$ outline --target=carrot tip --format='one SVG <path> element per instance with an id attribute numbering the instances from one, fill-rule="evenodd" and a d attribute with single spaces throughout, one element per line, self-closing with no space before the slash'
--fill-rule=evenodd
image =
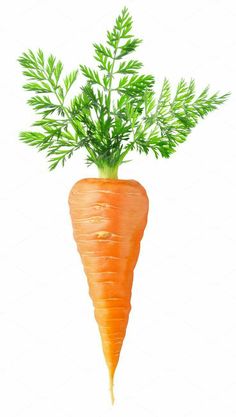
<path id="1" fill-rule="evenodd" d="M 114 395 L 114 386 L 113 379 L 113 375 L 110 375 L 110 392 L 112 405 L 114 405 L 115 398 Z"/>

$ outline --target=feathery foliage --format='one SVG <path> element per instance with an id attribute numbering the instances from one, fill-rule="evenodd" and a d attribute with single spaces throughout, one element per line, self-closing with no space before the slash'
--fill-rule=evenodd
<path id="1" fill-rule="evenodd" d="M 199 120 L 215 109 L 228 98 L 228 93 L 221 96 L 217 93 L 209 96 L 208 87 L 196 96 L 194 79 L 188 83 L 182 78 L 178 84 L 175 95 L 172 95 L 169 81 L 165 78 L 159 96 L 155 95 L 154 86 L 155 80 L 152 75 L 140 73 L 143 63 L 128 57 L 140 45 L 141 40 L 132 36 L 132 18 L 125 7 L 116 20 L 112 31 L 108 31 L 105 45 L 94 43 L 94 57 L 97 62 L 98 70 L 80 64 L 80 71 L 86 80 L 76 96 L 72 100 L 67 97 L 78 76 L 78 70 L 73 71 L 62 79 L 63 65 L 51 54 L 47 59 L 40 48 L 36 53 L 30 50 L 18 58 L 28 82 L 22 87 L 34 95 L 27 102 L 40 117 L 33 125 L 40 130 L 21 132 L 20 139 L 29 145 L 34 146 L 40 151 L 45 150 L 52 170 L 60 163 L 64 165 L 65 161 L 70 158 L 77 149 L 85 147 L 87 151 L 87 162 L 96 164 L 102 175 L 116 177 L 118 167 L 123 161 L 130 150 L 147 153 L 151 150 L 157 158 L 161 156 L 167 158 L 175 151 L 178 144 L 184 142 Z"/>

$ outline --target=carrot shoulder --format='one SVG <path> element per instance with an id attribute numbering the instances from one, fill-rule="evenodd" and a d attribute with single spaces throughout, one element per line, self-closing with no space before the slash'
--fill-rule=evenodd
<path id="1" fill-rule="evenodd" d="M 112 401 L 114 401 L 113 390 L 113 379 L 126 331 L 130 309 L 130 303 L 134 268 L 138 259 L 140 244 L 147 221 L 148 209 L 148 199 L 145 189 L 135 180 L 101 179 L 89 178 L 78 181 L 73 187 L 69 195 L 69 203 L 73 229 L 73 233 L 88 281 L 90 295 L 93 301 L 95 317 L 98 324 L 105 358 L 109 372 Z"/>

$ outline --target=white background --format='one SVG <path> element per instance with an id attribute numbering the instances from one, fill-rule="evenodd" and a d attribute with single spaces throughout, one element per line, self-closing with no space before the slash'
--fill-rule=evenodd
<path id="1" fill-rule="evenodd" d="M 136 55 L 145 63 L 144 70 L 156 76 L 158 92 L 165 75 L 175 86 L 180 77 L 195 78 L 200 89 L 210 83 L 212 91 L 233 92 L 228 102 L 198 125 L 187 142 L 167 161 L 133 155 L 133 161 L 120 168 L 120 178 L 136 178 L 146 187 L 150 200 L 149 219 L 135 276 L 130 320 L 115 380 L 116 403 L 114 407 L 110 406 L 107 372 L 85 278 L 73 239 L 67 203 L 68 192 L 76 180 L 88 176 L 96 176 L 96 168 L 86 168 L 83 152 L 78 154 L 62 168 L 49 173 L 44 155 L 18 141 L 18 132 L 29 128 L 35 117 L 26 102 L 29 95 L 22 90 L 23 78 L 16 60 L 25 49 L 41 47 L 45 52 L 52 52 L 63 61 L 68 72 L 82 63 L 90 65 L 92 61 L 92 42 L 103 41 L 105 34 L 124 5 L 123 1 L 36 0 L 4 1 L 1 6 L 1 129 L 0 258 L 1 262 L 0 305 L 0 417 L 129 417 L 236 417 L 236 223 L 235 219 L 236 205 L 236 147 L 235 110 L 236 38 L 235 31 L 236 5 L 234 0 L 125 1 L 134 19 L 134 33 L 145 40 Z"/>

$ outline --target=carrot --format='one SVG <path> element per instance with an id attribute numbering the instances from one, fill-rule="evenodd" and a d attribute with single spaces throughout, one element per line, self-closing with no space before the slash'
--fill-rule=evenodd
<path id="1" fill-rule="evenodd" d="M 181 78 L 172 97 L 170 82 L 165 78 L 157 98 L 154 88 L 155 79 L 152 75 L 139 72 L 143 65 L 140 61 L 127 58 L 140 44 L 141 40 L 132 36 L 132 19 L 126 7 L 117 18 L 113 29 L 107 32 L 106 44 L 94 44 L 94 56 L 98 64 L 99 71 L 80 64 L 80 72 L 87 80 L 72 100 L 68 100 L 68 94 L 80 74 L 77 69 L 62 78 L 63 64 L 52 55 L 46 57 L 41 49 L 34 53 L 31 49 L 23 53 L 19 60 L 28 81 L 23 87 L 34 94 L 27 102 L 41 118 L 33 124 L 35 130 L 20 132 L 20 139 L 25 143 L 47 153 L 49 160 L 49 169 L 54 170 L 59 164 L 63 165 L 76 151 L 82 148 L 86 151 L 86 163 L 96 165 L 100 178 L 89 178 L 78 181 L 71 190 L 69 197 L 69 203 L 74 235 L 88 281 L 90 295 L 92 299 L 101 337 L 104 354 L 109 371 L 111 396 L 114 402 L 113 380 L 128 322 L 134 268 L 138 259 L 140 244 L 146 224 L 148 211 L 148 199 L 145 190 L 137 181 L 117 179 L 119 167 L 125 162 L 130 162 L 126 158 L 130 151 L 137 151 L 146 155 L 151 151 L 156 158 L 163 157 L 168 158 L 175 152 L 178 145 L 186 140 L 192 129 L 200 120 L 226 100 L 229 94 L 208 94 L 208 87 L 196 96 L 194 80 L 186 81 Z"/>
<path id="2" fill-rule="evenodd" d="M 133 279 L 133 271 L 139 256 L 140 244 L 147 221 L 148 207 L 148 199 L 145 189 L 135 180 L 94 179 L 79 180 L 73 187 L 69 196 L 69 203 L 74 235 L 88 281 L 90 295 L 94 304 L 95 318 L 99 327 L 104 354 L 109 371 L 111 396 L 114 402 L 113 387 L 113 378 L 118 361 L 129 317 L 131 292 Z"/>

